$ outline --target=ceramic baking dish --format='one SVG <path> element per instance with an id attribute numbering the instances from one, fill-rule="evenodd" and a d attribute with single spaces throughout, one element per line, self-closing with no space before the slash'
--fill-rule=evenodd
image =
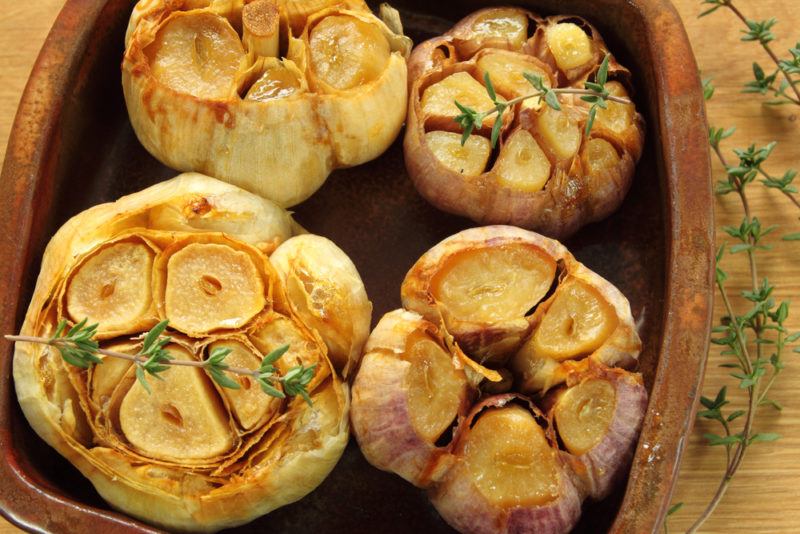
<path id="1" fill-rule="evenodd" d="M 695 402 L 703 374 L 711 315 L 713 234 L 712 198 L 704 112 L 696 64 L 678 15 L 668 0 L 521 0 L 515 3 L 545 15 L 558 13 L 582 15 L 596 25 L 615 54 L 634 73 L 637 103 L 648 123 L 645 151 L 631 191 L 620 210 L 607 220 L 587 227 L 566 243 L 578 259 L 619 287 L 630 301 L 644 341 L 641 365 L 651 401 L 628 482 L 603 503 L 587 506 L 577 532 L 654 533 L 665 515 L 677 474 L 679 461 L 694 419 Z M 0 330 L 7 334 L 19 330 L 47 240 L 67 218 L 97 203 L 109 201 L 176 174 L 156 161 L 139 145 L 127 117 L 119 81 L 124 32 L 132 5 L 128 0 L 67 0 L 38 58 L 19 107 L 0 181 L 0 251 L 5 261 L 0 262 Z M 472 223 L 435 210 L 416 194 L 403 165 L 401 136 L 385 154 L 369 164 L 335 173 L 315 196 L 296 208 L 296 219 L 310 231 L 332 238 L 354 259 L 374 303 L 374 319 L 399 306 L 399 283 L 415 259 L 436 242 Z M 12 345 L 2 340 L 0 350 L 0 512 L 15 524 L 30 530 L 88 532 L 147 531 L 151 528 L 110 510 L 80 473 L 34 435 L 17 406 L 11 375 Z M 451 532 L 421 492 L 397 477 L 369 467 L 353 440 L 331 476 L 309 496 L 237 530 L 244 531 L 309 532 Z M 488 2 L 456 1 L 398 1 L 408 35 L 416 42 L 448 29 L 454 21 Z"/>

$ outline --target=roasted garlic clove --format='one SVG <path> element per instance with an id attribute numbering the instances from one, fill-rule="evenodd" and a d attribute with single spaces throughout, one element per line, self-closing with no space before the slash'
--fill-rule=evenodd
<path id="1" fill-rule="evenodd" d="M 235 81 L 237 72 L 241 69 L 245 61 L 244 50 L 238 36 L 227 20 L 221 16 L 205 12 L 175 12 L 161 25 L 152 42 L 144 50 L 150 62 L 153 77 L 160 83 L 173 90 L 206 99 L 224 99 L 232 96 L 235 91 Z"/>
<path id="2" fill-rule="evenodd" d="M 479 533 L 543 532 L 560 533 L 569 531 L 577 522 L 580 515 L 581 499 L 559 454 L 536 419 L 540 415 L 537 410 L 509 403 L 515 397 L 509 396 L 489 398 L 474 409 L 471 415 L 459 429 L 458 440 L 453 453 L 458 459 L 442 481 L 431 493 L 432 503 L 447 522 L 460 532 Z"/>
<path id="3" fill-rule="evenodd" d="M 281 399 L 265 395 L 253 378 L 226 372 L 228 377 L 239 385 L 239 389 L 218 388 L 220 392 L 229 405 L 231 411 L 241 427 L 246 431 L 251 430 L 259 424 L 271 418 L 280 407 Z M 225 357 L 225 362 L 228 366 L 249 369 L 256 372 L 264 356 L 242 341 L 234 339 L 216 341 L 208 345 L 207 350 L 209 357 L 214 350 L 227 349 L 231 352 Z M 282 389 L 279 383 L 275 385 L 276 389 Z"/>
<path id="4" fill-rule="evenodd" d="M 100 246 L 89 254 L 69 273 L 64 304 L 64 313 L 74 324 L 85 318 L 90 324 L 103 322 L 98 328 L 98 334 L 102 339 L 153 326 L 157 321 L 151 291 L 153 263 L 158 250 L 148 241 L 133 237 Z"/>
<path id="5" fill-rule="evenodd" d="M 567 22 L 561 22 L 548 26 L 545 32 L 545 40 L 558 68 L 565 72 L 585 66 L 594 60 L 596 54 L 595 45 L 583 29 L 575 23 Z"/>
<path id="6" fill-rule="evenodd" d="M 100 495 L 114 508 L 170 531 L 214 531 L 242 524 L 306 495 L 322 482 L 341 456 L 349 437 L 349 389 L 331 364 L 322 334 L 299 311 L 311 301 L 324 304 L 326 328 L 365 323 L 362 342 L 369 325 L 369 304 L 355 268 L 343 252 L 325 240 L 323 246 L 306 237 L 307 248 L 289 257 L 290 274 L 300 264 L 311 292 L 296 306 L 268 256 L 291 235 L 294 226 L 289 214 L 272 203 L 223 182 L 191 172 L 79 214 L 60 228 L 46 249 L 39 278 L 22 329 L 24 335 L 52 338 L 61 322 L 97 321 L 102 364 L 62 357 L 51 344 L 17 343 L 13 367 L 19 404 L 36 432 L 91 480 Z M 168 319 L 164 355 L 159 355 L 151 330 L 159 319 Z M 360 351 L 357 326 L 351 326 L 348 350 Z M 263 357 L 288 343 L 290 350 L 271 363 Z M 289 373 L 302 374 L 302 393 Z M 367 308 L 344 306 L 350 297 Z"/>
<path id="7" fill-rule="evenodd" d="M 232 243 L 196 242 L 178 242 L 164 252 L 158 266 L 159 270 L 163 269 L 163 291 L 160 295 L 163 301 L 159 302 L 163 315 L 175 329 L 190 335 L 203 335 L 216 330 L 240 328 L 262 311 L 267 303 L 265 296 L 267 286 L 263 273 L 249 251 Z"/>
<path id="8" fill-rule="evenodd" d="M 305 81 L 301 72 L 292 61 L 269 58 L 264 63 L 263 72 L 249 88 L 244 100 L 265 102 L 275 99 L 285 98 L 306 91 Z"/>
<path id="9" fill-rule="evenodd" d="M 468 176 L 476 176 L 484 172 L 491 152 L 491 147 L 488 139 L 478 135 L 470 135 L 463 146 L 461 142 L 462 135 L 456 133 L 441 131 L 433 131 L 426 133 L 425 138 L 428 147 L 440 163 L 450 170 Z"/>
<path id="10" fill-rule="evenodd" d="M 533 234 L 510 227 L 489 227 L 467 230 L 443 241 L 424 254 L 409 271 L 402 285 L 401 292 L 404 307 L 421 314 L 429 321 L 436 323 L 443 321 L 448 331 L 465 351 L 479 359 L 502 362 L 508 353 L 517 349 L 530 330 L 529 314 L 549 290 L 554 281 L 557 262 L 562 253 L 561 246 L 552 241 L 533 238 Z"/>
<path id="11" fill-rule="evenodd" d="M 479 111 L 486 111 L 492 107 L 493 103 L 487 94 L 484 86 L 472 77 L 469 73 L 462 71 L 452 74 L 426 88 L 422 93 L 420 104 L 426 127 L 433 129 L 440 129 L 457 131 L 458 125 L 452 120 L 459 112 L 455 101 Z M 497 117 L 494 115 L 486 120 L 482 130 L 491 129 Z"/>
<path id="12" fill-rule="evenodd" d="M 534 192 L 543 189 L 550 175 L 551 165 L 546 155 L 537 141 L 529 132 L 523 129 L 518 129 L 508 138 L 495 164 L 494 171 L 497 175 L 500 184 L 523 191 L 529 191 Z"/>
<path id="13" fill-rule="evenodd" d="M 577 17 L 540 17 L 520 8 L 486 8 L 466 17 L 447 32 L 416 46 L 409 60 L 410 90 L 404 152 L 408 173 L 421 195 L 440 209 L 486 224 L 510 224 L 536 230 L 556 238 L 567 237 L 585 224 L 603 219 L 619 207 L 632 182 L 635 165 L 641 155 L 644 138 L 644 121 L 633 103 L 607 102 L 606 109 L 597 109 L 590 135 L 585 134 L 592 104 L 569 91 L 584 91 L 585 82 L 595 82 L 599 66 L 608 53 L 610 58 L 605 89 L 611 96 L 630 99 L 629 72 L 615 61 L 595 29 Z M 491 132 L 499 113 L 482 116 L 456 158 L 446 157 L 453 150 L 444 147 L 440 130 L 462 135 L 463 125 L 454 119 L 465 112 L 454 105 L 456 101 L 480 114 L 496 110 L 486 80 L 488 76 L 498 99 L 512 102 L 502 113 L 503 125 L 497 132 Z M 543 97 L 515 101 L 538 92 L 530 76 L 538 77 L 544 87 L 562 90 L 549 105 Z M 482 137 L 488 140 L 494 134 L 498 141 L 488 155 Z M 484 161 L 495 161 L 494 165 L 480 165 Z"/>
<path id="14" fill-rule="evenodd" d="M 122 69 L 123 89 L 132 125 L 143 146 L 164 164 L 177 169 L 202 171 L 287 206 L 299 203 L 319 188 L 332 170 L 370 161 L 387 149 L 399 132 L 405 116 L 407 96 L 406 61 L 408 40 L 396 34 L 361 1 L 280 2 L 266 0 L 195 3 L 142 0 L 135 7 L 129 23 Z"/>
<path id="15" fill-rule="evenodd" d="M 488 48 L 515 50 L 521 49 L 527 39 L 529 22 L 527 13 L 523 10 L 512 8 L 497 8 L 481 10 L 461 20 L 452 31 L 454 44 L 462 57 L 469 58 L 481 49 Z"/>
<path id="16" fill-rule="evenodd" d="M 369 334 L 372 312 L 372 304 L 368 299 L 364 285 L 354 265 L 344 252 L 328 239 L 310 234 L 293 237 L 280 246 L 270 258 L 287 292 L 293 310 L 308 327 L 318 332 L 328 347 L 328 354 L 337 370 L 345 377 L 356 367 Z"/>
<path id="17" fill-rule="evenodd" d="M 385 315 L 370 336 L 360 368 L 353 385 L 351 418 L 355 435 L 367 460 L 376 467 L 396 473 L 415 485 L 424 487 L 436 480 L 447 463 L 447 448 L 437 446 L 437 442 L 467 407 L 468 385 L 464 371 L 456 367 L 435 326 L 416 314 L 401 310 L 396 310 Z"/>
<path id="18" fill-rule="evenodd" d="M 541 305 L 537 311 L 532 334 L 509 363 L 515 373 L 521 390 L 528 393 L 543 392 L 565 381 L 574 361 L 585 358 L 611 366 L 633 367 L 641 348 L 641 342 L 637 334 L 628 303 L 615 287 L 584 267 L 577 265 L 564 277 L 552 297 Z"/>
<path id="19" fill-rule="evenodd" d="M 200 368 L 177 367 L 169 370 L 169 379 L 150 381 L 150 391 L 146 390 L 140 382 L 134 382 L 122 401 L 119 410 L 119 422 L 121 431 L 127 441 L 137 450 L 143 454 L 157 459 L 175 461 L 213 458 L 226 452 L 233 444 L 232 430 L 228 424 L 228 418 L 210 380 Z M 197 358 L 176 343 L 166 347 L 172 358 L 179 360 L 189 360 Z"/>
<path id="20" fill-rule="evenodd" d="M 508 100 L 530 94 L 532 87 L 529 81 L 523 75 L 527 73 L 541 77 L 544 87 L 553 87 L 550 73 L 545 65 L 535 57 L 520 53 L 503 50 L 486 49 L 484 53 L 479 54 L 476 59 L 476 64 L 482 80 L 488 72 L 495 91 Z M 522 102 L 521 107 L 525 109 L 539 110 L 545 105 L 543 101 L 536 99 L 529 99 Z"/>
<path id="21" fill-rule="evenodd" d="M 642 383 L 641 376 L 618 369 L 610 369 L 601 365 L 591 364 L 587 369 L 569 377 L 567 388 L 557 393 L 552 409 L 552 414 L 559 437 L 569 453 L 573 455 L 580 466 L 576 471 L 588 495 L 595 500 L 601 500 L 608 496 L 616 482 L 624 475 L 632 457 L 647 405 L 647 393 Z"/>

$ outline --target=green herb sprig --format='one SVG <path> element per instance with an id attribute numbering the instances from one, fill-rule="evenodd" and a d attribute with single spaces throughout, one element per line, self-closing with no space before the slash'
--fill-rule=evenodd
<path id="1" fill-rule="evenodd" d="M 572 88 L 551 88 L 545 85 L 542 76 L 524 71 L 523 76 L 532 86 L 537 91 L 508 100 L 497 95 L 488 72 L 484 74 L 485 88 L 494 105 L 491 109 L 480 112 L 455 100 L 454 104 L 461 113 L 453 118 L 459 124 L 463 131 L 461 142 L 463 146 L 475 128 L 481 128 L 485 119 L 495 114 L 499 115 L 494 122 L 491 134 L 491 146 L 496 147 L 501 130 L 503 113 L 510 107 L 525 100 L 537 98 L 539 103 L 543 102 L 556 111 L 561 111 L 558 94 L 578 94 L 582 100 L 592 104 L 589 110 L 584 134 L 588 137 L 593 125 L 598 108 L 606 109 L 608 101 L 624 104 L 631 104 L 631 99 L 611 95 L 605 87 L 608 80 L 608 75 L 610 55 L 607 54 L 601 63 L 596 74 L 594 82 L 584 82 L 584 89 Z"/>
<path id="2" fill-rule="evenodd" d="M 152 390 L 147 380 L 148 375 L 163 381 L 161 374 L 173 366 L 202 367 L 219 386 L 230 389 L 240 389 L 240 384 L 225 373 L 230 373 L 254 379 L 265 393 L 274 397 L 301 396 L 309 405 L 313 404 L 306 388 L 314 376 L 316 364 L 306 367 L 302 364 L 291 368 L 283 376 L 279 375 L 274 365 L 289 349 L 289 344 L 278 347 L 263 358 L 258 368 L 252 369 L 229 366 L 224 360 L 231 352 L 230 348 L 218 347 L 212 350 L 207 359 L 202 361 L 173 359 L 165 348 L 171 341 L 171 337 L 164 334 L 168 325 L 168 320 L 160 322 L 144 335 L 140 351 L 134 355 L 100 348 L 96 338 L 98 324 L 87 325 L 88 319 L 84 319 L 67 330 L 67 322 L 62 319 L 51 337 L 5 335 L 7 340 L 45 344 L 57 349 L 66 363 L 86 370 L 93 365 L 102 364 L 103 360 L 99 355 L 132 361 L 136 367 L 136 378 L 149 394 Z"/>
<path id="3" fill-rule="evenodd" d="M 728 386 L 721 387 L 714 397 L 701 396 L 702 409 L 697 414 L 699 418 L 719 422 L 721 433 L 704 433 L 708 445 L 724 447 L 726 455 L 726 467 L 721 480 L 709 503 L 687 532 L 695 533 L 713 513 L 741 465 L 747 450 L 755 443 L 774 441 L 781 437 L 776 433 L 755 431 L 755 420 L 759 407 L 765 406 L 781 411 L 782 404 L 768 395 L 785 364 L 783 359 L 788 350 L 800 354 L 800 332 L 790 332 L 785 325 L 791 308 L 788 301 L 778 302 L 772 297 L 775 287 L 766 277 L 758 277 L 757 252 L 771 249 L 772 245 L 765 243 L 764 238 L 777 230 L 778 226 L 764 226 L 752 212 L 748 199 L 747 189 L 760 175 L 763 186 L 779 190 L 797 206 L 796 189 L 792 183 L 798 172 L 788 169 L 781 178 L 776 178 L 766 172 L 763 167 L 777 144 L 773 142 L 763 147 L 750 146 L 732 150 L 739 161 L 735 164 L 729 163 L 720 146 L 721 142 L 734 134 L 735 128 L 728 129 L 711 127 L 709 131 L 709 144 L 725 170 L 725 178 L 716 183 L 716 195 L 721 196 L 735 194 L 740 199 L 744 214 L 740 225 L 723 227 L 723 231 L 737 241 L 732 244 L 723 244 L 717 251 L 715 283 L 727 313 L 712 330 L 712 343 L 724 347 L 721 354 L 730 358 L 719 366 L 731 370 L 730 375 L 747 394 L 746 409 L 729 410 Z M 720 264 L 726 254 L 746 254 L 749 265 L 751 288 L 740 293 L 750 306 L 742 313 L 734 310 L 726 284 L 728 276 Z M 714 89 L 709 79 L 703 82 L 706 101 L 714 95 Z M 678 511 L 684 503 L 678 503 L 671 507 L 668 516 Z M 784 240 L 800 239 L 800 234 L 783 235 Z M 734 427 L 741 418 L 742 423 L 738 429 Z"/>
<path id="4" fill-rule="evenodd" d="M 744 24 L 746 29 L 742 30 L 742 41 L 749 41 L 759 43 L 775 65 L 775 70 L 768 74 L 764 70 L 756 61 L 752 66 L 754 79 L 745 84 L 743 92 L 748 93 L 770 94 L 774 97 L 764 103 L 771 105 L 780 105 L 793 104 L 800 105 L 800 41 L 794 47 L 789 49 L 790 58 L 781 59 L 775 53 L 769 44 L 775 39 L 772 29 L 778 22 L 773 18 L 758 21 L 746 18 L 734 4 L 732 0 L 705 0 L 701 2 L 712 6 L 698 15 L 702 17 L 708 15 L 724 7 L 736 15 Z M 782 79 L 776 86 L 779 75 Z"/>

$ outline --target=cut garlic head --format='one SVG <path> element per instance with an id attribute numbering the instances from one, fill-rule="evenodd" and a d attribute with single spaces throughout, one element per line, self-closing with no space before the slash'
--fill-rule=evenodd
<path id="1" fill-rule="evenodd" d="M 614 60 L 598 32 L 580 17 L 542 17 L 520 8 L 484 8 L 458 22 L 452 29 L 417 46 L 409 59 L 410 93 L 404 145 L 405 162 L 411 178 L 420 194 L 440 209 L 485 224 L 510 224 L 534 230 L 556 238 L 567 237 L 584 225 L 605 218 L 618 208 L 630 187 L 644 141 L 644 121 L 633 102 L 605 101 L 606 108 L 593 108 L 586 100 L 586 82 L 597 82 L 598 70 L 605 57 L 609 58 L 605 89 L 612 98 L 631 100 L 630 72 Z M 445 138 L 442 133 L 463 134 L 463 115 L 468 107 L 480 117 L 459 152 L 449 146 L 456 138 Z M 558 91 L 549 95 L 549 102 L 538 91 L 539 86 Z M 508 103 L 500 114 L 494 100 Z M 497 131 L 492 128 L 502 115 L 502 125 Z M 592 128 L 586 133 L 591 114 L 595 115 Z"/>
<path id="2" fill-rule="evenodd" d="M 299 203 L 319 188 L 333 169 L 365 163 L 383 153 L 397 136 L 404 120 L 407 98 L 407 38 L 396 34 L 361 1 L 331 2 L 297 2 L 270 0 L 211 2 L 200 3 L 141 0 L 135 7 L 129 23 L 122 67 L 123 88 L 131 122 L 142 145 L 164 164 L 180 170 L 205 172 L 287 207 Z"/>
<path id="3" fill-rule="evenodd" d="M 397 474 L 417 486 L 427 488 L 433 505 L 451 526 L 464 533 L 567 532 L 578 522 L 583 498 L 603 499 L 626 470 L 643 419 L 647 396 L 640 375 L 613 366 L 633 367 L 642 348 L 627 301 L 612 285 L 582 265 L 558 242 L 509 225 L 467 229 L 430 248 L 409 270 L 400 291 L 404 308 L 386 314 L 370 335 L 353 385 L 352 424 L 360 448 L 371 465 Z"/>
<path id="4" fill-rule="evenodd" d="M 83 369 L 63 358 L 52 345 L 19 342 L 15 348 L 13 371 L 20 406 L 34 430 L 81 471 L 113 508 L 169 530 L 212 531 L 235 526 L 303 497 L 321 483 L 340 457 L 348 440 L 349 391 L 337 370 L 354 367 L 368 333 L 372 309 L 354 265 L 337 246 L 316 236 L 302 235 L 303 250 L 286 253 L 293 245 L 291 216 L 277 205 L 226 183 L 189 172 L 108 204 L 98 205 L 70 219 L 52 238 L 43 257 L 41 270 L 21 333 L 49 338 L 62 320 L 70 327 L 85 319 L 99 324 L 95 338 L 103 352 L 98 363 Z M 168 320 L 164 347 L 170 359 L 156 377 L 146 371 L 148 331 L 161 321 Z M 301 366 L 311 370 L 305 387 L 310 405 L 282 380 Z M 291 276 L 302 277 L 302 291 L 287 290 Z M 277 361 L 263 363 L 267 354 L 288 348 Z M 337 356 L 335 368 L 329 359 L 328 342 Z M 224 367 L 210 365 L 223 354 Z"/>

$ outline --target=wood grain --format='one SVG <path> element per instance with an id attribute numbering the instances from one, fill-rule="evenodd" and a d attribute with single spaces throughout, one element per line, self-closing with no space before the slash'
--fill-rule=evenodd
<path id="1" fill-rule="evenodd" d="M 757 45 L 740 42 L 740 22 L 725 9 L 700 20 L 696 16 L 701 10 L 700 0 L 673 0 L 683 18 L 703 76 L 712 77 L 717 88 L 715 96 L 708 106 L 709 122 L 717 126 L 737 125 L 737 133 L 723 144 L 725 151 L 754 142 L 760 146 L 774 140 L 779 142 L 767 167 L 771 173 L 780 175 L 789 167 L 800 168 L 800 107 L 769 108 L 762 106 L 762 97 L 740 94 L 740 86 L 751 77 L 751 63 L 756 60 L 766 66 L 769 60 Z M 764 407 L 757 420 L 757 430 L 775 432 L 783 436 L 779 442 L 761 444 L 751 449 L 718 510 L 701 531 L 707 533 L 767 532 L 793 533 L 800 527 L 800 511 L 796 504 L 800 498 L 800 402 L 792 392 L 800 390 L 800 360 L 789 354 L 786 368 L 773 389 L 772 397 L 785 405 L 781 414 Z M 0 83 L 0 152 L 3 156 L 18 102 L 33 62 L 64 0 L 38 0 L 34 2 L 0 1 Z M 800 230 L 800 211 L 778 193 L 756 185 L 750 191 L 751 208 L 764 224 L 780 224 L 782 229 L 768 240 L 777 245 L 776 250 L 760 253 L 759 277 L 767 276 L 778 288 L 775 298 L 790 300 L 800 295 L 800 243 L 779 243 L 779 235 Z M 701 434 L 718 430 L 712 425 L 699 421 L 689 442 L 674 500 L 686 502 L 683 509 L 670 519 L 670 531 L 684 532 L 710 498 L 722 474 L 724 459 L 724 450 L 706 446 Z M 778 17 L 774 50 L 783 51 L 799 39 L 800 11 L 783 0 L 740 0 L 736 3 L 744 13 L 754 18 Z M 724 267 L 731 276 L 730 289 L 733 295 L 749 287 L 749 271 L 743 257 L 732 256 L 725 259 Z M 709 361 L 704 393 L 712 396 L 723 384 L 733 384 L 726 371 L 716 366 L 724 360 L 714 348 Z M 739 224 L 742 206 L 732 196 L 716 202 L 717 226 Z M 789 321 L 790 330 L 800 330 L 800 308 L 796 307 Z M 0 518 L 0 534 L 19 531 Z M 730 396 L 741 406 L 744 397 L 733 386 Z M 731 240 L 719 229 L 716 235 L 719 243 Z M 721 177 L 721 166 L 714 161 L 715 176 Z M 716 317 L 722 315 L 722 303 L 716 302 Z M 742 308 L 742 300 L 736 297 L 733 304 Z"/>

